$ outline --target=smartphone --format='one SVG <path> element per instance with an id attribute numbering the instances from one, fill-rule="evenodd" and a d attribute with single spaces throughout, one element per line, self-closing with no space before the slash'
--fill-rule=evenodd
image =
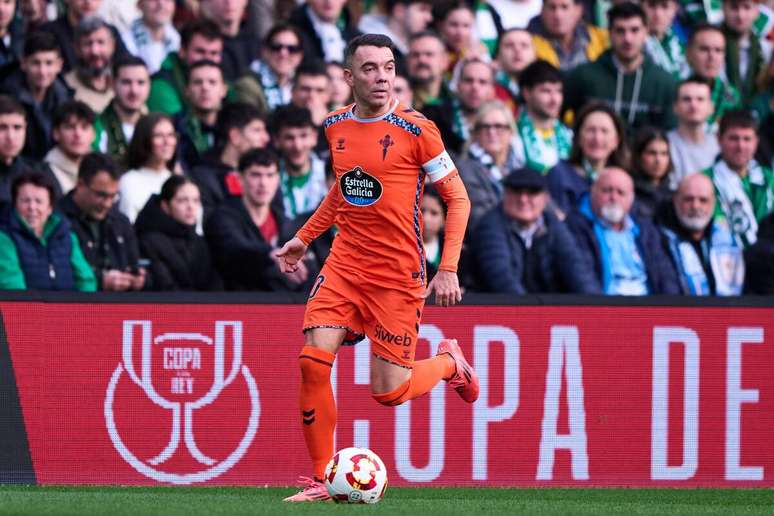
<path id="1" fill-rule="evenodd" d="M 148 259 L 141 258 L 137 260 L 136 265 L 130 268 L 131 274 L 136 275 L 140 273 L 140 269 L 145 269 L 147 270 L 150 266 L 152 262 Z"/>

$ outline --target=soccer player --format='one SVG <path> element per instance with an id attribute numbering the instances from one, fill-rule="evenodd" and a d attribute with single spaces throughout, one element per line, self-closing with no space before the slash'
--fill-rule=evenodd
<path id="1" fill-rule="evenodd" d="M 396 71 L 391 39 L 383 35 L 369 34 L 353 38 L 345 50 L 345 79 L 352 88 L 354 104 L 333 112 L 323 121 L 337 180 L 316 212 L 278 254 L 283 272 L 294 272 L 310 243 L 333 224 L 339 229 L 330 254 L 311 291 L 304 318 L 305 343 L 298 358 L 301 371 L 300 405 L 304 437 L 313 465 L 314 479 L 305 479 L 306 488 L 285 500 L 290 502 L 323 501 L 330 498 L 322 482 L 326 464 L 333 455 L 336 408 L 330 382 L 331 368 L 341 344 L 357 342 L 367 335 L 372 343 L 371 390 L 375 401 L 387 406 L 398 405 L 429 392 L 440 380 L 446 380 L 466 402 L 473 403 L 479 396 L 478 376 L 465 359 L 455 339 L 442 340 L 435 357 L 415 362 L 414 357 L 424 299 L 435 292 L 437 305 L 449 307 L 462 299 L 456 271 L 470 206 L 464 186 L 434 124 L 419 113 L 395 100 L 391 94 Z M 426 175 L 440 193 L 448 207 L 443 253 L 437 275 L 427 285 L 420 205 Z"/>

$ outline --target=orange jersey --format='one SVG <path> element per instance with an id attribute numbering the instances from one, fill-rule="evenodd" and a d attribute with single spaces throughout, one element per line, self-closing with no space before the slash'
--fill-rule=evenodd
<path id="1" fill-rule="evenodd" d="M 385 115 L 372 119 L 356 118 L 351 105 L 336 111 L 325 119 L 324 125 L 337 182 L 320 210 L 335 210 L 334 223 L 338 230 L 328 262 L 330 267 L 394 289 L 425 285 L 426 278 L 420 203 L 426 175 L 435 183 L 456 172 L 455 166 L 447 153 L 435 124 L 413 109 L 394 101 L 393 108 Z M 317 235 L 306 227 L 299 232 L 299 237 L 307 243 Z"/>

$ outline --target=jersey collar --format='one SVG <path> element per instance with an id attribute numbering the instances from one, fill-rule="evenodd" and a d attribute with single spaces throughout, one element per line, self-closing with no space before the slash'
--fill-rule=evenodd
<path id="1" fill-rule="evenodd" d="M 368 123 L 377 122 L 392 114 L 396 109 L 400 101 L 396 98 L 397 99 L 393 99 L 393 103 L 391 107 L 387 112 L 380 116 L 376 117 L 367 118 L 363 118 L 356 116 L 354 112 L 355 104 L 353 104 L 350 110 L 351 117 L 355 120 L 359 122 Z"/>

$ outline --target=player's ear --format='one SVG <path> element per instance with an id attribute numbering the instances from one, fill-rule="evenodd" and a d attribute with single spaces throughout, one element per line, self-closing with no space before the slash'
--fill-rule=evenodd
<path id="1" fill-rule="evenodd" d="M 351 89 L 353 86 L 353 76 L 352 72 L 350 68 L 345 67 L 343 71 L 344 79 L 345 81 L 349 86 Z"/>

